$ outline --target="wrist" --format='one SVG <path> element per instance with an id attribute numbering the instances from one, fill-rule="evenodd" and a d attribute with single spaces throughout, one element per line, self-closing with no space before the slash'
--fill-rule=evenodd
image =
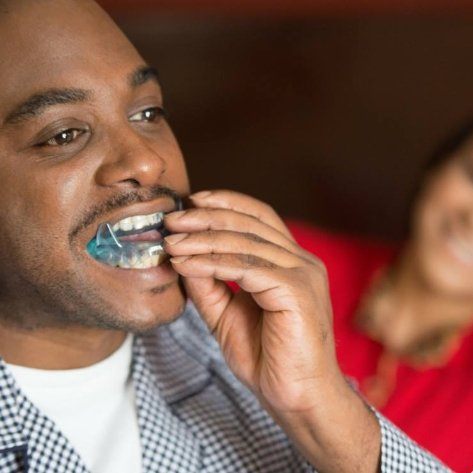
<path id="1" fill-rule="evenodd" d="M 374 473 L 378 470 L 381 442 L 381 434 L 379 424 L 374 413 L 350 386 L 342 375 L 329 383 L 319 386 L 319 391 L 312 408 L 298 410 L 271 412 L 275 419 L 295 442 L 299 449 L 318 471 L 326 473 L 330 472 L 349 473 L 362 471 Z"/>

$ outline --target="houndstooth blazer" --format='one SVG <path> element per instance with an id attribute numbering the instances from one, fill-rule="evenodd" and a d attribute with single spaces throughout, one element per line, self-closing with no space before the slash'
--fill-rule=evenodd
<path id="1" fill-rule="evenodd" d="M 237 381 L 224 364 L 216 342 L 210 335 L 193 307 L 189 305 L 183 316 L 173 323 L 135 337 L 131 373 L 135 388 L 138 420 L 141 439 L 143 473 L 203 473 L 258 472 L 267 473 L 286 472 L 290 473 L 315 471 L 294 448 L 283 432 L 261 408 L 250 392 Z M 19 389 L 4 363 L 0 361 L 0 473 L 84 473 L 88 472 L 79 455 L 54 423 L 37 409 Z M 450 471 L 409 439 L 377 413 L 382 432 L 382 473 L 425 473 Z"/>

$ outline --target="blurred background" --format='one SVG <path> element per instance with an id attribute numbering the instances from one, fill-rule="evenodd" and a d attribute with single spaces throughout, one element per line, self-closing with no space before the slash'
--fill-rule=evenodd
<path id="1" fill-rule="evenodd" d="M 397 239 L 402 235 L 407 206 L 422 164 L 441 139 L 473 113 L 473 1 L 435 0 L 384 1 L 378 0 L 162 0 L 101 0 L 102 4 L 112 15 L 148 61 L 158 68 L 171 123 L 185 154 L 194 190 L 226 187 L 246 192 L 267 201 L 285 216 L 305 219 L 325 228 L 387 239 Z"/>

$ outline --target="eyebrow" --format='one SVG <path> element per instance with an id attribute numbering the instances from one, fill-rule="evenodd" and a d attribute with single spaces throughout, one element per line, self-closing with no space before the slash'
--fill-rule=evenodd
<path id="1" fill-rule="evenodd" d="M 88 90 L 76 88 L 67 88 L 61 89 L 54 88 L 32 95 L 8 114 L 4 121 L 3 126 L 8 125 L 17 124 L 39 115 L 49 107 L 62 104 L 71 104 L 84 102 L 89 99 L 91 94 Z M 152 80 L 159 84 L 157 70 L 153 67 L 145 65 L 139 67 L 128 76 L 128 82 L 130 87 L 134 89 Z"/>
<path id="2" fill-rule="evenodd" d="M 144 84 L 149 81 L 154 81 L 159 84 L 159 78 L 158 71 L 153 67 L 146 65 L 138 67 L 134 72 L 129 75 L 129 83 L 132 88 L 135 88 L 139 86 Z"/>
<path id="3" fill-rule="evenodd" d="M 83 89 L 70 88 L 60 89 L 53 88 L 33 95 L 28 98 L 7 115 L 4 121 L 4 125 L 15 124 L 40 115 L 48 107 L 61 104 L 67 104 L 85 102 L 90 96 L 90 92 Z"/>

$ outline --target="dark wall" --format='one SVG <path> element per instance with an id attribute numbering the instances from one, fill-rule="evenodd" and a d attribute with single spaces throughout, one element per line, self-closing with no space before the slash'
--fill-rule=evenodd
<path id="1" fill-rule="evenodd" d="M 146 17 L 116 18 L 145 58 L 159 68 L 172 124 L 187 158 L 194 189 L 228 187 L 250 193 L 271 203 L 285 215 L 305 218 L 332 228 L 393 238 L 400 235 L 405 214 L 404 210 L 422 162 L 438 140 L 473 111 L 473 19 L 456 17 L 418 18 L 408 16 L 348 19 L 248 19 L 219 16 L 150 15 Z"/>

